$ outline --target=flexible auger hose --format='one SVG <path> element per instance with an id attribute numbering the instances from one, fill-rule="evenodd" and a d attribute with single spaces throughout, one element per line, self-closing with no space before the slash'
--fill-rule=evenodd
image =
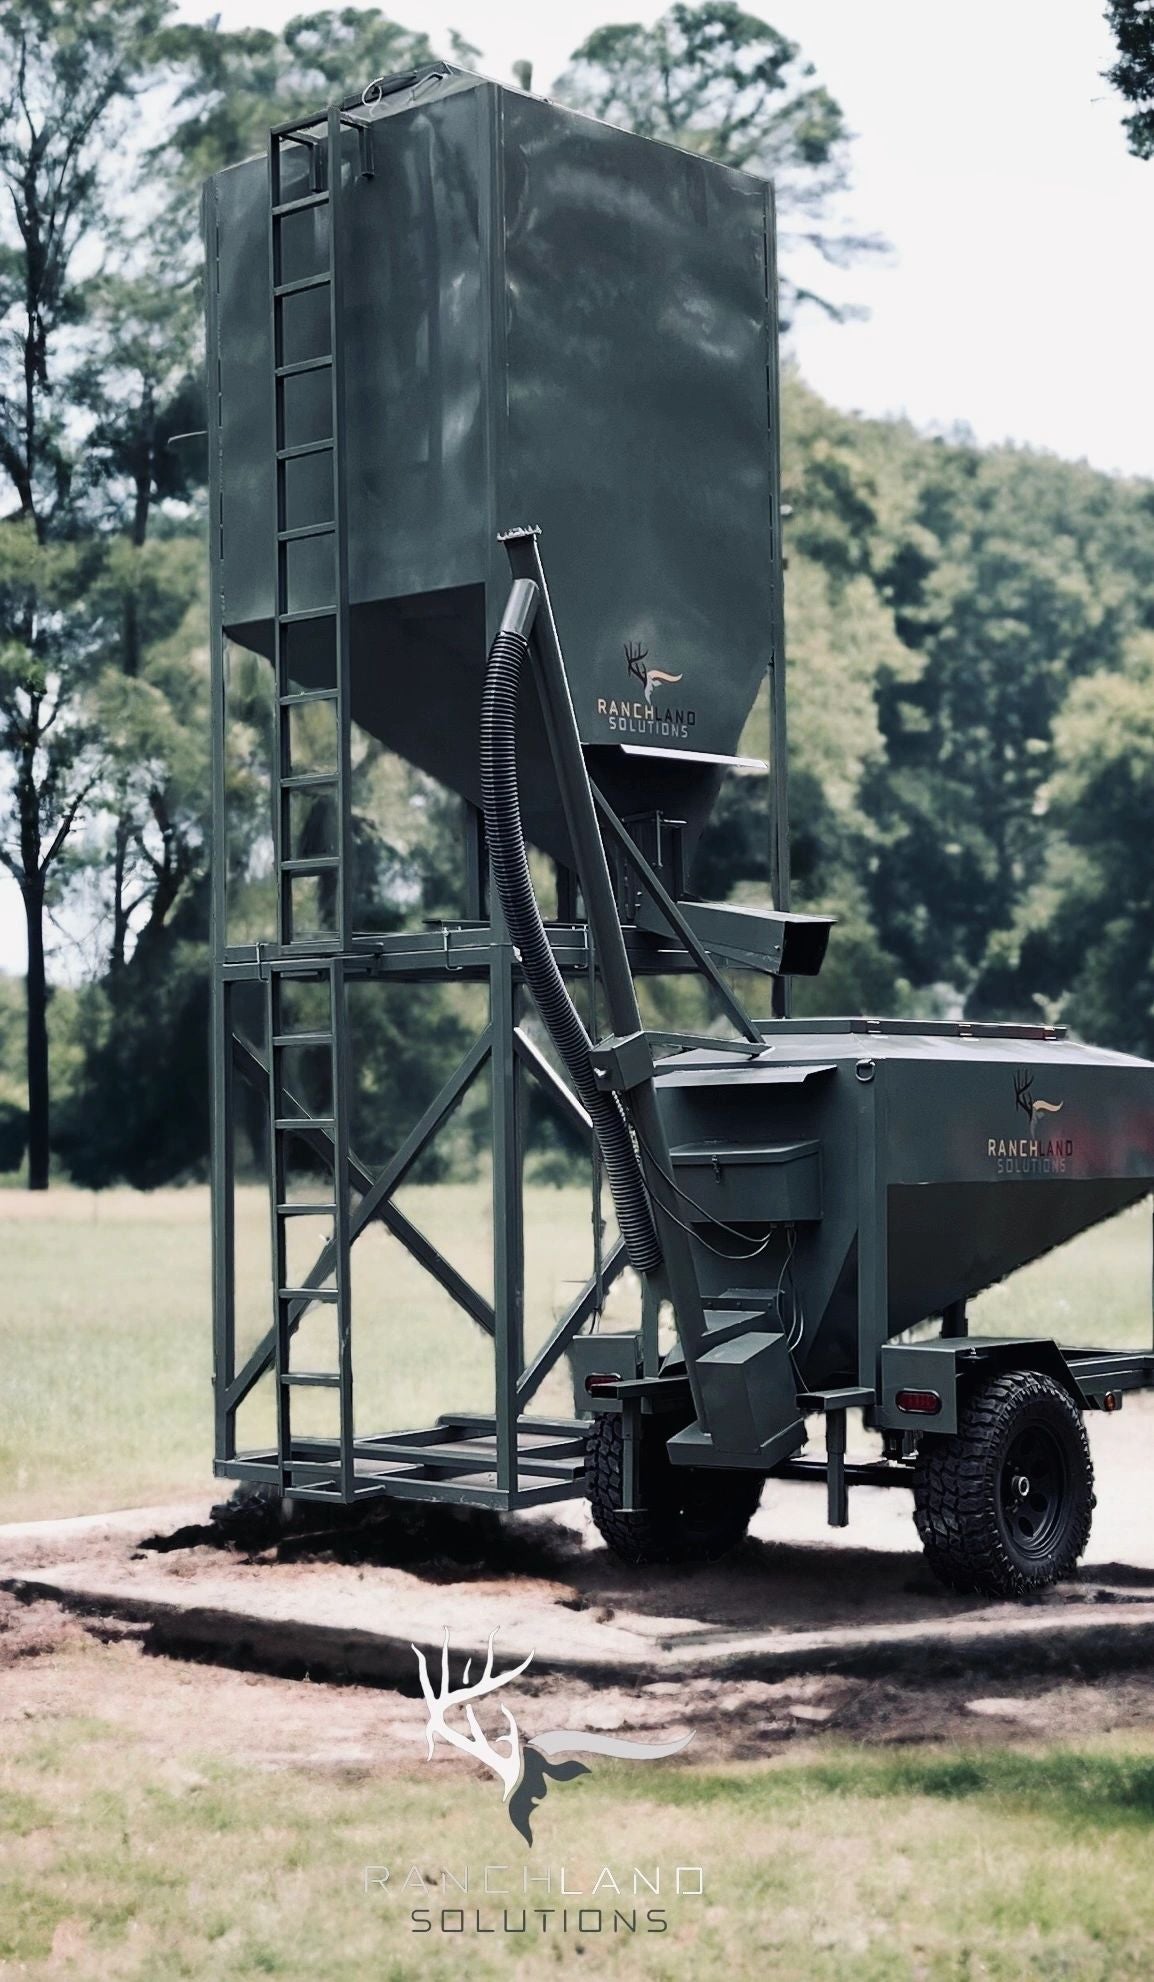
<path id="1" fill-rule="evenodd" d="M 490 856 L 499 899 L 530 990 L 546 1028 L 592 1120 L 629 1262 L 637 1272 L 654 1271 L 662 1259 L 645 1185 L 618 1097 L 597 1090 L 589 1059 L 591 1040 L 567 990 L 547 935 L 532 886 L 521 819 L 516 766 L 516 717 L 521 669 L 529 650 L 524 634 L 502 628 L 493 640 L 486 674 L 481 721 L 481 767 L 483 802 Z"/>

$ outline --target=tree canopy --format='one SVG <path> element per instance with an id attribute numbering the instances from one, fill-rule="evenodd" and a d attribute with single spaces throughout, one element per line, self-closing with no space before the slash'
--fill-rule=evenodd
<path id="1" fill-rule="evenodd" d="M 1118 60 L 1107 72 L 1107 78 L 1125 101 L 1137 107 L 1123 121 L 1132 152 L 1139 158 L 1154 157 L 1154 5 L 1151 0 L 1107 0 L 1106 16 L 1118 46 Z"/>
<path id="2" fill-rule="evenodd" d="M 20 885 L 30 935 L 25 1035 L 19 1038 L 13 999 L 0 997 L 0 1167 L 29 1145 L 28 1178 L 45 1182 L 50 1149 L 78 1180 L 149 1185 L 197 1172 L 205 1163 L 208 719 L 204 505 L 196 454 L 174 440 L 202 424 L 195 185 L 202 175 L 261 149 L 269 124 L 435 58 L 427 38 L 370 7 L 298 16 L 279 33 L 179 23 L 166 0 L 0 0 L 0 577 L 0 859 Z M 788 370 L 783 395 L 793 866 L 797 904 L 839 917 L 823 976 L 797 987 L 800 1008 L 1060 1019 L 1108 1044 L 1154 1054 L 1154 948 L 1148 843 L 1154 787 L 1154 487 L 1033 452 L 836 412 Z M 728 0 L 673 5 L 653 26 L 611 25 L 587 38 L 552 93 L 594 113 L 775 179 L 788 242 L 853 255 L 834 218 L 851 160 L 843 113 L 791 40 Z M 377 927 L 454 911 L 456 804 L 377 745 L 359 739 L 353 761 L 357 877 Z M 457 989 L 378 1007 L 364 1021 L 357 1139 L 370 1154 L 408 1126 L 454 1055 L 468 1013 Z M 238 649 L 232 658 L 227 865 L 237 917 L 256 912 L 269 888 L 267 783 L 270 713 L 267 665 Z M 710 897 L 764 897 L 768 830 L 764 782 L 733 779 L 702 842 L 693 885 Z M 1150 0 L 1116 0 L 1111 9 L 1133 148 L 1150 150 Z M 63 910 L 72 936 L 83 926 L 82 983 L 52 996 L 45 947 Z M 745 748 L 764 755 L 765 697 L 750 716 Z M 138 116 L 143 91 L 164 117 Z"/>
<path id="3" fill-rule="evenodd" d="M 836 317 L 840 309 L 790 271 L 790 250 L 805 245 L 838 267 L 882 244 L 875 238 L 845 233 L 830 224 L 831 202 L 848 184 L 849 136 L 842 110 L 793 41 L 731 0 L 708 0 L 694 7 L 679 0 L 650 28 L 630 23 L 597 29 L 575 53 L 552 93 L 560 100 L 650 138 L 662 139 L 774 180 L 784 252 L 784 291 L 790 311 L 801 301 L 813 301 Z"/>

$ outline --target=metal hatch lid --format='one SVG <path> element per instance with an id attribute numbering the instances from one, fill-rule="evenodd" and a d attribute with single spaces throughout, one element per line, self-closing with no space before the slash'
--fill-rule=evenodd
<path id="1" fill-rule="evenodd" d="M 716 1087 L 726 1085 L 788 1085 L 801 1084 L 817 1076 L 837 1072 L 836 1063 L 808 1063 L 786 1062 L 766 1064 L 759 1060 L 736 1066 L 678 1068 L 657 1063 L 654 1076 L 661 1087 Z"/>

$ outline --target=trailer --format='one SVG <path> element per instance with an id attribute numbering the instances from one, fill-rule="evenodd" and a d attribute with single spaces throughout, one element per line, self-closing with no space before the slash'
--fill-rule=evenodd
<path id="1" fill-rule="evenodd" d="M 512 1510 L 587 1493 L 601 1535 L 628 1562 L 711 1559 L 741 1539 L 768 1476 L 824 1480 L 831 1524 L 844 1525 L 854 1484 L 909 1488 L 930 1564 L 951 1585 L 1020 1597 L 1071 1572 L 1087 1543 L 1094 1491 L 1083 1417 L 1154 1383 L 1154 1347 L 1122 1352 L 968 1333 L 967 1303 L 1019 1267 L 1147 1196 L 1154 1185 L 1154 1065 L 1067 1038 L 1061 1028 L 791 1017 L 791 980 L 820 971 L 832 923 L 790 909 L 774 212 L 765 182 L 443 65 L 375 82 L 341 105 L 272 130 L 266 157 L 221 173 L 206 186 L 215 850 L 213 866 L 213 1290 L 216 1473 L 296 1499 L 345 1504 L 386 1496 Z M 413 1429 L 364 1424 L 355 1377 L 354 1247 L 382 1224 L 492 1346 L 492 1410 L 445 1410 Z M 349 1010 L 391 986 L 480 985 L 488 1012 L 466 1057 L 382 1163 L 358 1153 L 349 1128 L 359 1049 Z M 461 801 L 461 914 L 434 927 L 380 928 L 365 891 L 359 765 L 367 739 L 437 780 Z M 597 1250 L 589 1280 L 527 1348 L 524 1282 L 524 1122 L 530 1088 L 587 1140 Z M 493 1195 L 492 1296 L 478 1288 L 406 1214 L 396 1195 L 466 1095 L 486 1084 Z M 704 902 L 693 894 L 693 858 L 725 777 L 768 775 L 767 906 Z M 254 1341 L 238 1329 L 235 1222 L 242 1125 L 266 1159 L 271 1244 L 267 1315 Z M 722 1029 L 678 1033 L 642 1023 L 639 986 L 689 975 L 707 985 Z M 604 1327 L 607 1294 L 628 1267 L 641 1288 L 637 1327 Z M 541 1386 L 566 1361 L 573 1375 L 573 1415 L 534 1415 Z M 741 755 L 742 730 L 767 683 L 768 762 Z M 237 742 L 264 725 L 265 764 L 238 801 Z M 849 1413 L 883 1438 L 879 1461 L 846 1459 Z M 545 916 L 530 848 L 552 862 L 556 911 Z M 246 1441 L 241 1420 L 256 1396 L 271 1398 L 264 1437 Z M 764 981 L 769 1014 L 753 1016 L 733 974 Z M 617 1237 L 600 1247 L 602 1189 L 611 1199 Z M 824 1457 L 803 1453 L 814 1421 L 824 1422 Z M 254 815 L 269 885 L 255 888 Z"/>

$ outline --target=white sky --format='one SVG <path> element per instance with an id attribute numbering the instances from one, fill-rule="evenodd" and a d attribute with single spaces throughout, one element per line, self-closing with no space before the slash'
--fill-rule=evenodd
<path id="1" fill-rule="evenodd" d="M 1015 440 L 1126 473 L 1154 476 L 1154 398 L 1149 384 L 1154 298 L 1154 166 L 1130 158 L 1120 125 L 1121 105 L 1101 77 L 1113 47 L 1095 0 L 744 0 L 798 43 L 842 106 L 855 135 L 849 213 L 860 230 L 886 235 L 894 254 L 829 279 L 830 291 L 869 308 L 869 320 L 835 327 L 811 310 L 796 323 L 791 346 L 804 375 L 834 404 L 875 414 L 905 413 L 922 425 L 966 424 L 981 442 Z M 481 70 L 507 80 L 513 60 L 532 60 L 535 88 L 545 91 L 584 36 L 609 19 L 654 20 L 660 7 L 603 0 L 383 0 L 383 10 L 448 47 L 447 30 L 455 27 L 482 50 Z M 295 0 L 181 0 L 188 19 L 220 14 L 222 27 L 277 26 L 305 9 Z M 24 969 L 23 919 L 14 882 L 0 883 L 0 968 Z"/>

